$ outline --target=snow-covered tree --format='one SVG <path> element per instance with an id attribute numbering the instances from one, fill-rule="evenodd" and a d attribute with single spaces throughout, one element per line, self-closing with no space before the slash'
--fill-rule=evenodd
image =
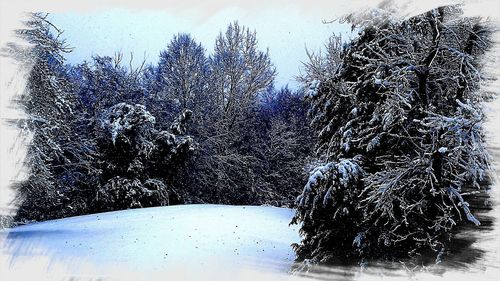
<path id="1" fill-rule="evenodd" d="M 485 22 L 478 18 L 462 17 L 460 7 L 448 5 L 405 20 L 399 20 L 382 13 L 380 18 L 362 21 L 360 36 L 348 44 L 343 44 L 339 38 L 333 37 L 328 46 L 326 56 L 314 59 L 306 65 L 310 99 L 313 104 L 311 112 L 318 139 L 317 153 L 321 164 L 314 168 L 298 202 L 299 207 L 294 222 L 301 222 L 302 243 L 295 245 L 298 261 L 309 260 L 322 263 L 377 258 L 399 258 L 418 254 L 430 249 L 438 253 L 438 261 L 445 253 L 454 227 L 464 221 L 480 225 L 467 201 L 486 189 L 490 164 L 484 141 L 482 104 L 491 97 L 478 87 L 483 79 L 481 59 L 489 47 L 491 30 Z"/>
<path id="2" fill-rule="evenodd" d="M 77 93 L 79 98 L 91 116 L 89 117 L 98 119 L 103 109 L 106 109 L 120 102 L 141 103 L 145 103 L 148 96 L 146 84 L 142 83 L 145 78 L 143 74 L 144 66 L 133 69 L 132 66 L 127 67 L 123 65 L 123 55 L 117 52 L 114 57 L 94 55 L 90 62 L 85 62 L 70 68 L 70 75 L 72 81 L 77 87 Z"/>
<path id="3" fill-rule="evenodd" d="M 238 125 L 245 118 L 245 114 L 252 106 L 255 102 L 258 94 L 272 84 L 275 76 L 275 69 L 270 60 L 268 52 L 263 52 L 258 50 L 256 32 L 253 32 L 236 22 L 229 25 L 225 33 L 221 33 L 216 40 L 214 54 L 210 60 L 211 72 L 211 81 L 212 91 L 215 96 L 217 106 L 221 120 L 223 126 L 230 130 Z"/>
<path id="4" fill-rule="evenodd" d="M 17 202 L 19 206 L 18 217 L 25 219 L 44 219 L 56 217 L 59 213 L 72 214 L 81 202 L 73 198 L 85 181 L 84 174 L 91 174 L 90 159 L 87 147 L 88 143 L 85 138 L 80 137 L 75 129 L 80 119 L 78 112 L 79 103 L 73 91 L 73 87 L 66 73 L 63 54 L 71 50 L 60 37 L 61 31 L 55 27 L 46 19 L 47 15 L 38 13 L 29 14 L 24 28 L 15 32 L 27 45 L 8 44 L 4 51 L 15 58 L 27 69 L 26 87 L 19 97 L 18 103 L 26 118 L 18 121 L 20 127 L 30 138 L 27 150 L 26 165 L 29 171 L 28 179 L 18 184 L 17 193 Z"/>
<path id="5" fill-rule="evenodd" d="M 263 179 L 258 170 L 260 163 L 253 145 L 259 137 L 253 124 L 256 124 L 258 95 L 272 85 L 275 74 L 275 70 L 270 60 L 268 53 L 258 50 L 256 33 L 236 23 L 231 23 L 226 30 L 217 37 L 213 56 L 209 59 L 210 69 L 208 96 L 205 105 L 208 109 L 202 118 L 206 120 L 205 125 L 200 127 L 198 132 L 200 147 L 199 153 L 193 160 L 193 173 L 197 175 L 196 182 L 190 185 L 199 187 L 200 196 L 204 202 L 213 202 L 239 204 L 250 204 L 258 201 L 256 197 L 265 195 Z"/>
<path id="6" fill-rule="evenodd" d="M 159 206 L 183 202 L 177 191 L 182 192 L 178 187 L 175 176 L 189 155 L 195 148 L 195 144 L 192 138 L 184 135 L 187 121 L 191 115 L 190 111 L 186 110 L 173 122 L 170 131 L 162 131 L 155 128 L 156 121 L 154 116 L 146 110 L 145 106 L 139 104 L 133 105 L 125 103 L 119 103 L 106 110 L 101 121 L 101 129 L 98 134 L 98 145 L 101 158 L 98 164 L 102 172 L 101 183 L 97 188 L 95 200 L 97 211 L 129 208 Z"/>
<path id="7" fill-rule="evenodd" d="M 307 111 L 309 104 L 304 100 L 303 90 L 293 91 L 285 87 L 279 90 L 266 91 L 261 98 L 259 119 L 256 125 L 260 127 L 261 143 L 253 144 L 260 147 L 260 157 L 262 164 L 262 175 L 272 194 L 269 199 L 269 203 L 278 206 L 294 206 L 295 199 L 300 193 L 302 184 L 307 177 L 305 166 L 312 160 L 314 141 L 314 137 L 308 124 Z"/>
<path id="8" fill-rule="evenodd" d="M 165 51 L 161 52 L 158 67 L 158 73 L 161 86 L 160 97 L 177 101 L 178 105 L 180 111 L 187 109 L 193 110 L 200 107 L 203 100 L 202 96 L 208 94 L 207 87 L 208 61 L 205 55 L 205 51 L 201 44 L 195 42 L 193 38 L 187 34 L 177 34 L 172 40 Z"/>

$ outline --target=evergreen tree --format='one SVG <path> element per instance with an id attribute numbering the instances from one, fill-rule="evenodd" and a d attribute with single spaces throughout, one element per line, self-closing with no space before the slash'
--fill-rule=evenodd
<path id="1" fill-rule="evenodd" d="M 101 157 L 97 164 L 102 172 L 100 182 L 96 183 L 95 207 L 93 211 L 116 210 L 130 208 L 161 206 L 183 202 L 178 191 L 182 192 L 176 180 L 176 175 L 183 167 L 183 163 L 196 146 L 191 136 L 182 136 L 185 132 L 185 124 L 191 115 L 191 111 L 184 111 L 172 125 L 169 132 L 157 130 L 155 126 L 156 121 L 154 116 L 149 113 L 143 105 L 132 105 L 124 103 L 120 103 L 106 110 L 103 115 L 97 141 Z"/>
<path id="2" fill-rule="evenodd" d="M 47 15 L 36 13 L 28 15 L 24 29 L 17 30 L 16 34 L 26 42 L 28 46 L 11 44 L 5 49 L 8 53 L 16 58 L 29 69 L 25 91 L 19 97 L 18 103 L 27 117 L 18 123 L 27 135 L 31 137 L 27 150 L 26 165 L 29 171 L 28 177 L 25 181 L 18 184 L 17 192 L 18 218 L 27 219 L 46 219 L 78 213 L 85 203 L 77 198 L 80 188 L 85 185 L 87 175 L 91 175 L 93 170 L 90 164 L 91 153 L 88 148 L 89 144 L 85 138 L 81 138 L 75 128 L 80 121 L 78 109 L 80 105 L 74 92 L 74 88 L 67 75 L 64 63 L 63 53 L 71 51 L 64 41 L 59 38 L 61 31 L 46 20 Z"/>
<path id="3" fill-rule="evenodd" d="M 479 221 L 473 214 L 468 201 L 487 188 L 487 180 L 490 164 L 484 141 L 482 102 L 491 98 L 478 88 L 482 80 L 481 59 L 490 46 L 490 28 L 480 18 L 462 18 L 460 8 L 455 6 L 438 8 L 406 20 L 395 20 L 386 15 L 384 20 L 365 21 L 357 38 L 347 45 L 335 37 L 329 42 L 326 58 L 312 57 L 306 77 L 310 86 L 309 94 L 313 105 L 311 111 L 318 138 L 317 154 L 322 163 L 313 169 L 300 197 L 295 222 L 301 222 L 302 243 L 295 245 L 298 260 L 324 263 L 375 258 L 399 258 L 418 254 L 430 249 L 438 253 L 438 260 L 445 253 L 454 227 L 464 219 L 479 226 Z"/>

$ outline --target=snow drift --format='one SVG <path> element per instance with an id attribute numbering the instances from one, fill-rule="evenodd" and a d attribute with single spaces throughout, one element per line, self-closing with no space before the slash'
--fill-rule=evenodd
<path id="1" fill-rule="evenodd" d="M 181 266 L 186 266 L 198 270 L 208 269 L 218 266 L 228 269 L 245 268 L 256 268 L 276 273 L 289 271 L 294 259 L 294 253 L 290 245 L 295 242 L 299 242 L 298 226 L 288 226 L 293 214 L 293 210 L 283 208 L 250 206 L 193 205 L 162 207 L 127 210 L 68 218 L 20 226 L 0 232 L 3 257 L 10 262 L 2 263 L 9 268 L 4 270 L 18 273 L 15 266 L 29 261 L 44 258 L 49 258 L 46 270 L 50 273 L 52 264 L 63 265 L 64 271 L 73 276 L 107 274 L 110 269 L 125 272 L 129 271 L 142 276 L 156 272 L 169 272 Z M 30 270 L 36 270 L 30 265 Z"/>

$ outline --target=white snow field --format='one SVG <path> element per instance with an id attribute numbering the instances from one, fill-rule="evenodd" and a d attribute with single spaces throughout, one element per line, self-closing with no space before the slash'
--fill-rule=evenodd
<path id="1" fill-rule="evenodd" d="M 155 274 L 176 272 L 182 276 L 186 274 L 198 274 L 209 271 L 226 272 L 230 274 L 251 268 L 274 274 L 288 272 L 294 260 L 294 253 L 290 245 L 295 242 L 299 242 L 298 226 L 289 226 L 294 210 L 283 208 L 251 206 L 195 205 L 173 206 L 127 210 L 75 217 L 30 224 L 1 231 L 0 235 L 3 264 L 0 275 L 10 273 L 14 273 L 20 277 L 25 270 L 38 271 L 43 275 L 61 271 L 66 276 L 115 276 L 118 272 L 121 277 L 150 279 Z"/>

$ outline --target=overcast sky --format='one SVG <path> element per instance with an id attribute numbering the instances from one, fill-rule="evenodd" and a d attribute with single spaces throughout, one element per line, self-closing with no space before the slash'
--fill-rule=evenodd
<path id="1" fill-rule="evenodd" d="M 335 23 L 324 24 L 324 21 L 330 21 L 334 18 L 325 18 L 309 13 L 303 13 L 299 6 L 284 6 L 279 9 L 254 11 L 250 13 L 239 7 L 229 7 L 220 9 L 207 15 L 201 15 L 199 9 L 189 8 L 170 10 L 166 8 L 158 10 L 143 9 L 138 11 L 114 8 L 97 11 L 78 12 L 70 11 L 50 14 L 50 19 L 56 26 L 64 30 L 63 37 L 67 39 L 67 43 L 74 47 L 74 51 L 67 55 L 68 62 L 77 63 L 90 58 L 92 54 L 107 55 L 113 55 L 117 51 L 124 53 L 127 63 L 130 52 L 134 52 L 134 60 L 138 65 L 145 56 L 146 62 L 157 63 L 159 52 L 165 48 L 175 34 L 180 33 L 189 33 L 206 48 L 207 53 L 211 54 L 216 36 L 227 27 L 228 23 L 237 20 L 242 24 L 257 32 L 260 50 L 269 49 L 270 57 L 277 70 L 276 86 L 283 86 L 287 84 L 295 88 L 298 84 L 295 80 L 302 62 L 307 60 L 305 48 L 314 51 L 320 50 L 329 37 L 334 33 L 350 34 L 348 26 Z"/>

